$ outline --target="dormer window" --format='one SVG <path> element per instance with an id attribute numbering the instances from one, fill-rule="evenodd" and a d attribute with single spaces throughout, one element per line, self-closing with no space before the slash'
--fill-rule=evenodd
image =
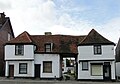
<path id="1" fill-rule="evenodd" d="M 46 43 L 45 46 L 45 52 L 51 52 L 52 50 L 53 43 Z"/>

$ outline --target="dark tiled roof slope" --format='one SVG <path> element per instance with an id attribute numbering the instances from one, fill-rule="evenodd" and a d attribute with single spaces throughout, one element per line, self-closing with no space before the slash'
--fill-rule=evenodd
<path id="1" fill-rule="evenodd" d="M 53 43 L 53 50 L 51 50 L 55 53 L 77 53 L 78 52 L 77 49 L 77 45 L 80 44 L 78 43 L 82 41 L 85 36 L 76 36 L 62 35 L 32 35 L 31 37 L 34 42 L 37 46 L 37 52 L 45 52 L 45 46 L 43 46 L 47 43 Z"/>
<path id="2" fill-rule="evenodd" d="M 114 43 L 105 38 L 96 31 L 93 29 L 92 29 L 87 36 L 83 39 L 79 45 L 87 45 L 100 44 L 105 45 L 103 44 L 108 45 L 110 44 L 111 46 L 111 44 L 116 45 Z"/>

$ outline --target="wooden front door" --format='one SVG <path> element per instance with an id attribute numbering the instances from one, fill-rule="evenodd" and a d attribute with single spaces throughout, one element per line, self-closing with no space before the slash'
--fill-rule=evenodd
<path id="1" fill-rule="evenodd" d="M 35 76 L 36 78 L 40 78 L 40 64 L 35 64 Z"/>
<path id="2" fill-rule="evenodd" d="M 104 63 L 103 68 L 103 76 L 104 80 L 111 80 L 111 66 L 109 62 L 105 62 L 107 63 Z"/>
<path id="3" fill-rule="evenodd" d="M 14 65 L 9 65 L 9 77 L 14 77 Z"/>

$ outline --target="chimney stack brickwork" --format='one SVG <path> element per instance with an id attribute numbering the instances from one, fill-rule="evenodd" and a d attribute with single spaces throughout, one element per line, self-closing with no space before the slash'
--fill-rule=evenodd
<path id="1" fill-rule="evenodd" d="M 0 13 L 0 25 L 2 26 L 4 24 L 5 20 L 5 16 L 4 12 L 2 13 Z"/>

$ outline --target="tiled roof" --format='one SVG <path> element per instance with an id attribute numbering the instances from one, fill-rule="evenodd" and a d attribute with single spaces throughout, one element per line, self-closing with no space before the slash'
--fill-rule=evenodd
<path id="1" fill-rule="evenodd" d="M 36 52 L 39 53 L 44 53 L 45 51 L 45 44 L 48 43 L 53 43 L 53 48 L 52 53 L 75 53 L 79 52 L 77 50 L 77 45 L 82 41 L 85 36 L 78 36 L 62 35 L 29 35 L 26 31 L 24 32 L 18 36 L 14 39 L 6 43 L 7 44 L 17 44 L 15 43 L 22 44 L 33 44 L 37 45 L 37 49 Z"/>
<path id="2" fill-rule="evenodd" d="M 85 45 L 98 44 L 108 44 L 106 45 L 111 44 L 116 45 L 114 43 L 105 38 L 96 31 L 93 29 L 89 32 L 89 33 L 83 40 L 79 45 Z"/>
<path id="3" fill-rule="evenodd" d="M 114 43 L 108 40 L 101 35 L 93 29 L 92 29 L 88 35 L 86 36 L 79 36 L 63 35 L 29 35 L 26 31 L 21 34 L 14 39 L 8 42 L 7 44 L 15 44 L 17 43 L 22 44 L 20 43 L 25 44 L 35 44 L 37 47 L 36 51 L 34 52 L 39 53 L 45 53 L 45 44 L 48 43 L 53 43 L 52 53 L 73 53 L 77 54 L 78 52 L 77 46 L 80 45 L 96 44 L 114 44 Z"/>
<path id="4" fill-rule="evenodd" d="M 24 32 L 15 38 L 8 42 L 6 43 L 9 44 L 22 43 L 33 43 L 33 42 L 30 37 L 29 32 L 28 34 L 25 30 Z"/>
<path id="5" fill-rule="evenodd" d="M 80 43 L 85 36 L 76 36 L 62 35 L 32 35 L 31 37 L 34 42 L 37 46 L 37 52 L 45 52 L 45 46 L 43 46 L 47 43 L 53 43 L 53 50 L 51 50 L 55 53 L 77 53 L 77 46 L 79 43 L 79 41 Z"/>

